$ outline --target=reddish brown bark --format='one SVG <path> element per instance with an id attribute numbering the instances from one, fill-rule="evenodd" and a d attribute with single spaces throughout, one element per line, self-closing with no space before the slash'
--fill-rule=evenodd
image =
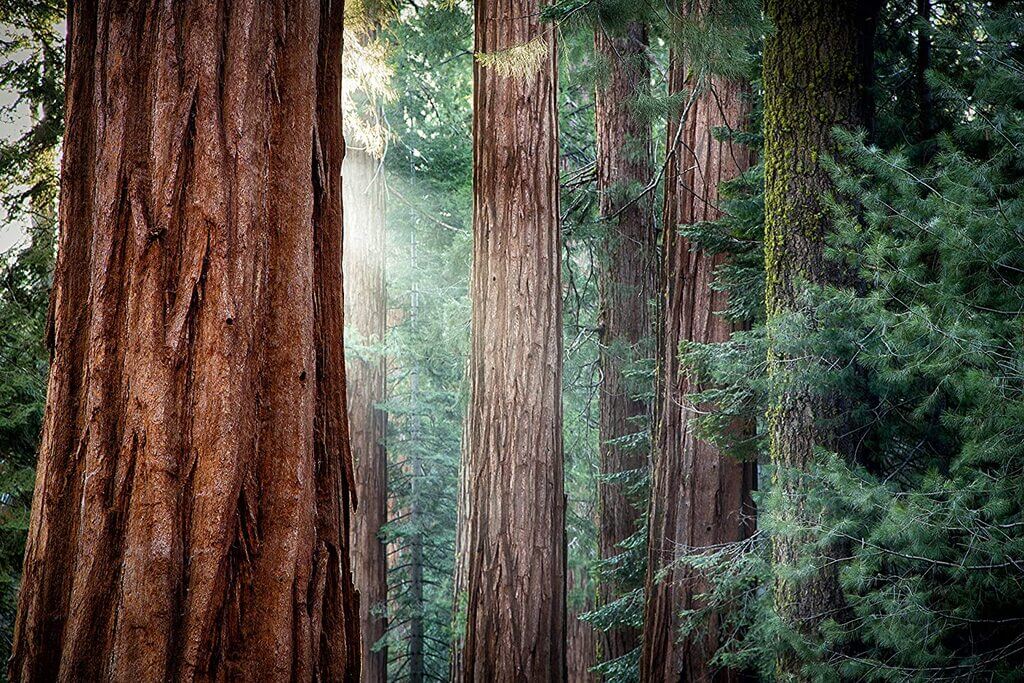
<path id="1" fill-rule="evenodd" d="M 455 675 L 466 681 L 549 681 L 565 679 L 565 543 L 561 417 L 562 347 L 555 34 L 553 25 L 541 22 L 538 0 L 476 0 L 476 53 L 491 54 L 540 39 L 546 52 L 530 73 L 509 75 L 477 63 L 474 70 L 474 257 L 471 290 L 473 309 L 470 365 L 471 395 L 463 450 L 466 499 L 461 521 L 467 534 L 461 547 L 467 558 L 465 632 L 462 667 Z"/>
<path id="2" fill-rule="evenodd" d="M 714 139 L 715 128 L 742 128 L 749 113 L 742 84 L 713 77 L 696 96 L 679 132 L 678 117 L 669 124 L 668 139 L 673 152 L 666 169 L 663 268 L 664 307 L 659 352 L 658 414 L 652 484 L 644 637 L 641 660 L 641 676 L 644 681 L 735 681 L 737 672 L 712 669 L 709 661 L 718 648 L 717 618 L 713 616 L 705 629 L 679 640 L 679 611 L 695 607 L 694 596 L 704 590 L 701 580 L 684 567 L 670 568 L 662 581 L 656 577 L 678 559 L 682 551 L 740 540 L 750 534 L 753 466 L 739 462 L 693 435 L 693 423 L 700 411 L 711 410 L 714 406 L 695 406 L 686 396 L 699 388 L 678 359 L 680 341 L 719 342 L 728 340 L 734 327 L 718 314 L 727 307 L 727 293 L 711 289 L 715 269 L 726 257 L 692 250 L 693 245 L 677 233 L 676 226 L 719 218 L 718 184 L 736 177 L 750 165 L 750 152 L 742 146 Z M 670 92 L 688 92 L 694 87 L 681 60 L 674 53 L 670 66 Z"/>
<path id="3" fill-rule="evenodd" d="M 385 399 L 386 369 L 382 346 L 386 332 L 385 249 L 385 214 L 383 172 L 380 162 L 362 150 L 349 148 L 343 167 L 343 202 L 345 207 L 344 274 L 347 330 L 360 350 L 346 356 L 348 412 L 356 486 L 359 503 L 353 518 L 352 559 L 353 578 L 360 597 L 362 682 L 369 683 L 387 680 L 387 649 L 374 652 L 372 648 L 385 634 L 387 627 L 387 560 L 385 543 L 380 533 L 387 520 L 387 457 L 385 447 L 387 416 L 377 405 Z"/>
<path id="4" fill-rule="evenodd" d="M 343 3 L 294 2 L 121 4 L 72 3 L 68 15 L 67 130 L 63 151 L 59 251 L 53 292 L 48 400 L 10 671 L 14 681 L 308 680 L 354 680 L 358 670 L 358 624 L 348 566 L 348 524 L 352 495 L 342 354 L 340 57 Z"/>
<path id="5" fill-rule="evenodd" d="M 622 36 L 610 36 L 600 29 L 595 32 L 595 49 L 608 66 L 608 80 L 596 89 L 597 165 L 601 215 L 607 230 L 599 281 L 601 308 L 600 464 L 602 476 L 647 468 L 647 454 L 645 448 L 624 446 L 620 440 L 641 430 L 650 407 L 637 397 L 637 387 L 631 386 L 624 375 L 630 364 L 645 356 L 651 333 L 649 301 L 656 296 L 655 285 L 656 262 L 652 196 L 648 193 L 637 198 L 636 193 L 650 182 L 652 175 L 652 141 L 650 125 L 634 111 L 638 96 L 649 90 L 650 72 L 647 55 L 647 29 L 640 23 L 631 23 Z M 603 480 L 599 483 L 599 557 L 605 560 L 623 552 L 619 544 L 637 531 L 640 512 L 636 502 L 625 495 L 623 482 Z M 605 661 L 621 657 L 638 647 L 640 633 L 624 626 L 599 634 L 601 660 Z M 604 605 L 621 595 L 611 579 L 601 582 L 599 598 Z"/>
<path id="6" fill-rule="evenodd" d="M 597 665 L 598 634 L 590 623 L 581 620 L 580 616 L 594 609 L 593 595 L 590 591 L 585 569 L 579 566 L 568 571 L 567 588 L 569 607 L 567 621 L 567 682 L 572 683 L 597 683 L 599 677 L 590 670 Z"/>

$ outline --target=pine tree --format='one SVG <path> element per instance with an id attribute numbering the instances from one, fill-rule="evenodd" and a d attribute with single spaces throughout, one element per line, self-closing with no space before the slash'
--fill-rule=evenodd
<path id="1" fill-rule="evenodd" d="M 340 172 L 343 149 L 339 103 L 342 5 L 288 2 L 288 23 L 268 4 L 220 17 L 212 8 L 183 15 L 170 6 L 120 8 L 74 3 L 68 18 L 67 129 L 63 149 L 59 245 L 50 330 L 52 367 L 10 671 L 13 680 L 155 680 L 224 676 L 354 680 L 358 670 L 358 624 L 348 565 L 348 524 L 353 482 L 348 454 L 342 341 Z"/>

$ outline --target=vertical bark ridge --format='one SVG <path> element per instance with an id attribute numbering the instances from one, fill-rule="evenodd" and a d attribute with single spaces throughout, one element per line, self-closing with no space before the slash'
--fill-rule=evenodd
<path id="1" fill-rule="evenodd" d="M 617 440 L 643 429 L 641 418 L 650 414 L 650 406 L 637 399 L 624 374 L 630 363 L 642 358 L 652 333 L 649 302 L 656 296 L 655 276 L 657 271 L 652 196 L 630 197 L 626 189 L 646 186 L 652 177 L 653 145 L 650 124 L 635 112 L 637 97 L 649 91 L 650 71 L 647 54 L 648 37 L 645 25 L 633 22 L 621 36 L 611 36 L 600 28 L 595 31 L 595 50 L 609 66 L 608 82 L 597 87 L 596 98 L 597 165 L 600 213 L 607 230 L 599 280 L 601 308 L 600 462 L 601 474 L 607 476 L 647 468 L 647 454 L 643 448 L 627 447 Z M 602 480 L 599 484 L 599 557 L 606 560 L 623 552 L 619 544 L 637 531 L 641 515 L 637 502 L 625 495 L 623 483 Z M 639 632 L 623 627 L 599 634 L 602 661 L 620 658 L 638 647 Z M 612 601 L 620 594 L 611 581 L 602 581 L 598 597 L 602 605 Z"/>
<path id="2" fill-rule="evenodd" d="M 712 618 L 706 629 L 680 640 L 679 611 L 696 607 L 695 596 L 703 591 L 702 580 L 684 567 L 672 566 L 684 551 L 740 540 L 750 535 L 752 465 L 739 462 L 693 434 L 695 416 L 714 407 L 694 405 L 687 396 L 700 388 L 678 358 L 680 342 L 688 340 L 707 343 L 727 341 L 735 327 L 719 315 L 728 305 L 728 293 L 712 289 L 716 268 L 727 259 L 724 255 L 709 255 L 678 234 L 677 226 L 720 218 L 718 184 L 736 177 L 750 166 L 750 152 L 742 146 L 714 139 L 715 128 L 743 128 L 749 112 L 743 84 L 713 76 L 703 85 L 692 82 L 678 54 L 671 55 L 669 92 L 682 93 L 701 86 L 684 121 L 672 120 L 667 133 L 670 145 L 678 139 L 666 170 L 663 282 L 664 302 L 659 357 L 659 391 L 650 513 L 648 573 L 646 581 L 645 626 L 641 663 L 643 681 L 736 681 L 737 672 L 713 669 L 709 661 L 718 648 L 717 618 Z"/>
<path id="3" fill-rule="evenodd" d="M 351 679 L 358 666 L 354 596 L 347 572 L 347 519 L 351 485 L 341 349 L 341 188 L 324 171 L 340 176 L 342 146 L 339 106 L 342 3 L 293 2 L 74 4 L 69 8 L 67 128 L 63 159 L 59 247 L 52 306 L 52 367 L 10 674 L 13 680 L 180 680 L 241 678 Z"/>

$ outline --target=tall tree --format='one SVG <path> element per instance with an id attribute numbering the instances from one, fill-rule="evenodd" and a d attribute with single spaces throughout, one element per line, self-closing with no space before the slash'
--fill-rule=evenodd
<path id="1" fill-rule="evenodd" d="M 387 650 L 374 651 L 374 645 L 384 637 L 387 629 L 387 549 L 381 530 L 388 520 L 387 456 L 385 446 L 387 415 L 379 406 L 385 397 L 386 365 L 383 349 L 387 320 L 387 302 L 385 286 L 385 199 L 382 163 L 364 149 L 349 147 L 343 164 L 344 244 L 344 271 L 346 323 L 359 351 L 346 355 L 348 414 L 358 503 L 353 519 L 352 565 L 354 582 L 360 596 L 362 682 L 369 683 L 387 680 Z"/>
<path id="2" fill-rule="evenodd" d="M 660 327 L 657 418 L 650 508 L 649 553 L 645 594 L 645 629 L 641 663 L 643 681 L 686 681 L 735 680 L 735 672 L 713 668 L 709 662 L 718 648 L 717 621 L 713 616 L 703 631 L 679 639 L 679 611 L 697 607 L 695 596 L 703 591 L 701 578 L 679 560 L 679 553 L 741 540 L 749 534 L 752 522 L 751 493 L 754 467 L 724 453 L 694 433 L 698 417 L 715 407 L 695 404 L 689 395 L 702 389 L 678 359 L 681 342 L 715 343 L 728 340 L 735 327 L 722 315 L 728 305 L 728 293 L 714 288 L 715 270 L 726 261 L 727 255 L 705 253 L 679 233 L 679 226 L 719 219 L 719 185 L 740 175 L 750 164 L 751 154 L 744 146 L 716 137 L 716 129 L 741 130 L 747 122 L 750 106 L 742 83 L 687 66 L 678 50 L 670 56 L 669 92 L 688 97 L 688 108 L 668 125 L 669 155 L 665 176 L 663 259 L 663 315 Z"/>
<path id="3" fill-rule="evenodd" d="M 558 144 L 556 109 L 556 51 L 554 26 L 541 23 L 538 0 L 480 0 L 476 3 L 473 131 L 474 143 L 474 254 L 471 291 L 473 305 L 470 368 L 471 394 L 463 449 L 464 505 L 460 521 L 466 532 L 461 550 L 466 554 L 465 638 L 459 679 L 557 681 L 565 678 L 566 580 L 561 388 L 562 374 Z"/>
<path id="4" fill-rule="evenodd" d="M 243 678 L 354 680 L 358 671 L 358 624 L 348 564 L 348 526 L 353 487 L 346 420 L 343 351 L 340 79 L 343 3 L 294 1 L 233 6 L 230 12 L 211 3 L 114 6 L 92 2 L 73 3 L 68 14 L 67 131 L 63 148 L 59 242 L 49 334 L 52 366 L 10 673 L 14 680 L 179 680 Z"/>
<path id="5" fill-rule="evenodd" d="M 808 286 L 849 283 L 847 268 L 826 256 L 825 241 L 833 227 L 826 201 L 834 186 L 824 161 L 837 150 L 833 133 L 836 127 L 851 128 L 871 124 L 872 41 L 881 0 L 814 1 L 799 4 L 770 0 L 765 7 L 774 27 L 766 42 L 763 66 L 765 102 L 765 253 L 769 383 L 773 390 L 767 416 L 770 458 L 774 467 L 773 508 L 782 530 L 774 535 L 773 560 L 776 566 L 775 603 L 783 624 L 793 633 L 814 641 L 823 620 L 841 621 L 846 608 L 838 579 L 838 565 L 834 560 L 843 550 L 834 546 L 822 549 L 812 543 L 813 514 L 808 498 L 817 461 L 816 448 L 827 448 L 848 456 L 852 448 L 843 421 L 843 409 L 835 393 L 820 388 L 827 358 L 809 359 L 793 335 L 800 333 L 793 320 L 814 329 L 815 313 L 801 294 Z M 778 659 L 778 676 L 790 679 L 804 679 L 798 649 L 785 649 Z"/>
<path id="6" fill-rule="evenodd" d="M 600 26 L 595 32 L 595 50 L 608 67 L 608 80 L 596 89 L 597 174 L 601 217 L 606 223 L 607 232 L 599 280 L 601 305 L 600 468 L 603 479 L 599 484 L 599 558 L 605 561 L 623 552 L 619 544 L 636 532 L 640 514 L 637 504 L 626 495 L 623 473 L 647 468 L 646 449 L 636 446 L 629 437 L 643 428 L 649 407 L 625 377 L 631 363 L 637 361 L 651 335 L 651 318 L 648 303 L 655 295 L 656 256 L 652 198 L 648 192 L 636 197 L 636 191 L 652 179 L 653 150 L 650 124 L 636 110 L 638 98 L 649 90 L 648 38 L 646 26 L 639 22 L 630 22 L 621 35 L 610 34 Z M 600 635 L 601 658 L 606 661 L 624 656 L 638 647 L 639 633 L 625 626 L 607 630 Z M 601 583 L 599 599 L 605 605 L 620 594 L 612 579 Z"/>

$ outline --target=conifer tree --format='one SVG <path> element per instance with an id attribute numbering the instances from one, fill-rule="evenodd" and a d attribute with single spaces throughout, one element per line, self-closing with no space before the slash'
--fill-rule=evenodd
<path id="1" fill-rule="evenodd" d="M 844 410 L 838 397 L 809 379 L 814 368 L 828 365 L 828 356 L 795 354 L 790 336 L 800 339 L 792 321 L 799 319 L 813 330 L 816 313 L 802 293 L 812 285 L 841 284 L 850 280 L 849 272 L 834 259 L 826 257 L 825 242 L 833 228 L 825 198 L 835 189 L 825 161 L 836 151 L 834 128 L 867 126 L 871 119 L 870 80 L 873 74 L 873 37 L 880 4 L 879 0 L 795 3 L 771 0 L 765 6 L 773 28 L 767 38 L 764 55 L 765 255 L 768 350 L 768 379 L 772 394 L 767 413 L 770 460 L 773 466 L 772 503 L 780 529 L 774 534 L 775 606 L 784 627 L 791 631 L 777 661 L 777 676 L 805 680 L 810 645 L 821 638 L 819 628 L 824 621 L 843 621 L 848 608 L 839 584 L 838 558 L 844 552 L 840 547 L 812 548 L 806 530 L 810 523 L 809 476 L 819 468 L 818 448 L 827 448 L 851 455 L 857 439 L 843 423 Z"/>
<path id="2" fill-rule="evenodd" d="M 563 488 L 561 385 L 562 381 L 561 256 L 558 201 L 558 134 L 556 112 L 556 51 L 554 26 L 542 23 L 536 0 L 480 0 L 476 3 L 473 131 L 474 149 L 474 253 L 471 293 L 473 303 L 472 342 L 469 369 L 471 390 L 463 448 L 460 551 L 465 557 L 465 637 L 458 679 L 556 681 L 566 677 L 566 617 L 565 504 Z"/>
<path id="3" fill-rule="evenodd" d="M 638 111 L 638 99 L 649 94 L 648 31 L 643 22 L 629 22 L 619 36 L 614 27 L 595 27 L 595 52 L 608 69 L 607 81 L 596 88 L 595 117 L 597 137 L 597 188 L 600 195 L 600 216 L 605 225 L 600 276 L 601 317 L 599 321 L 601 340 L 600 426 L 599 539 L 599 559 L 607 561 L 624 552 L 621 544 L 636 532 L 641 514 L 638 502 L 627 495 L 629 480 L 639 478 L 647 469 L 646 440 L 636 438 L 649 422 L 649 407 L 628 379 L 630 365 L 643 359 L 652 334 L 650 302 L 656 295 L 654 281 L 656 273 L 652 195 L 645 189 L 653 175 L 651 125 Z M 605 661 L 622 658 L 636 648 L 640 639 L 634 629 L 624 626 L 609 629 L 600 636 L 601 659 Z M 623 592 L 610 577 L 601 584 L 599 597 L 602 605 L 611 602 Z"/>
<path id="4" fill-rule="evenodd" d="M 389 137 L 382 120 L 381 104 L 394 98 L 389 84 L 390 70 L 382 57 L 383 50 L 377 34 L 386 15 L 375 3 L 364 3 L 348 8 L 346 19 L 346 46 L 343 59 L 343 115 L 345 120 L 346 154 L 342 169 L 344 219 L 343 260 L 346 330 L 346 379 L 348 414 L 357 499 L 353 522 L 352 560 L 354 585 L 360 596 L 362 682 L 381 682 L 387 679 L 387 649 L 383 642 L 387 628 L 387 549 L 383 532 L 388 520 L 387 452 L 386 448 L 387 414 L 379 405 L 385 400 L 387 367 L 384 352 L 387 318 L 385 226 L 386 216 L 384 155 Z"/>
<path id="5" fill-rule="evenodd" d="M 358 624 L 348 564 L 348 531 L 353 482 L 349 458 L 342 343 L 340 63 L 343 21 L 341 4 L 298 2 L 255 4 L 221 16 L 211 7 L 71 5 L 68 18 L 67 125 L 63 148 L 59 241 L 49 334 L 52 365 L 10 671 L 13 680 L 156 680 L 210 678 L 355 680 L 358 672 Z"/>
<path id="6" fill-rule="evenodd" d="M 384 264 L 384 229 L 385 215 L 383 173 L 380 162 L 364 149 L 348 147 L 343 165 L 344 237 L 344 271 L 346 323 L 352 334 L 347 342 L 346 376 L 349 424 L 358 504 L 353 519 L 352 567 L 355 586 L 360 595 L 360 617 L 362 628 L 362 681 L 386 681 L 387 650 L 373 648 L 386 632 L 387 561 L 382 529 L 387 522 L 387 459 L 385 443 L 387 416 L 379 405 L 385 398 L 386 365 L 383 353 L 387 307 Z"/>
<path id="7" fill-rule="evenodd" d="M 728 254 L 707 252 L 681 234 L 679 228 L 720 218 L 719 184 L 736 179 L 750 166 L 751 152 L 730 136 L 747 126 L 750 107 L 747 86 L 737 78 L 710 74 L 710 64 L 688 65 L 681 48 L 670 56 L 669 93 L 683 98 L 668 125 L 669 156 L 665 176 L 665 188 L 662 284 L 664 300 L 659 343 L 658 403 L 649 523 L 644 642 L 641 657 L 641 677 L 645 680 L 735 680 L 737 673 L 711 664 L 718 647 L 719 619 L 712 613 L 699 631 L 680 635 L 680 611 L 695 609 L 706 585 L 697 571 L 677 561 L 679 553 L 708 551 L 748 537 L 753 525 L 752 501 L 753 466 L 724 453 L 698 435 L 698 417 L 716 409 L 713 405 L 695 402 L 690 395 L 701 391 L 692 370 L 678 360 L 681 343 L 713 344 L 729 341 L 734 325 L 726 316 L 728 293 L 714 286 L 718 268 L 727 262 Z M 712 2 L 690 8 L 689 21 L 713 23 L 724 8 Z"/>

